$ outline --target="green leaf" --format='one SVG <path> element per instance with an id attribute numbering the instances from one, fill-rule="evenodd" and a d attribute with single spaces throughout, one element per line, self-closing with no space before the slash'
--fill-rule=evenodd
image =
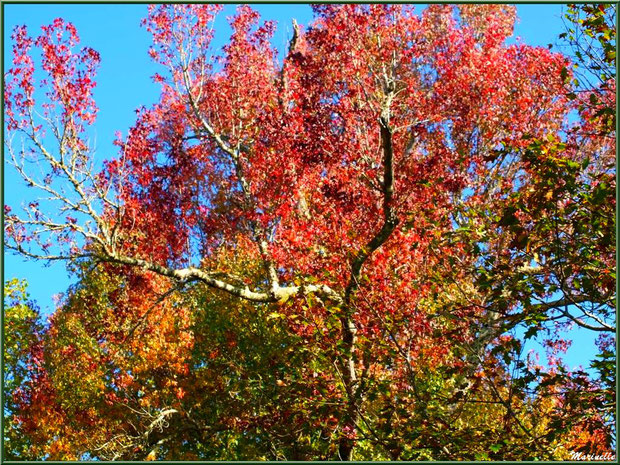
<path id="1" fill-rule="evenodd" d="M 267 320 L 277 319 L 281 319 L 285 317 L 285 315 L 280 313 L 275 312 L 271 312 L 267 317 Z"/>

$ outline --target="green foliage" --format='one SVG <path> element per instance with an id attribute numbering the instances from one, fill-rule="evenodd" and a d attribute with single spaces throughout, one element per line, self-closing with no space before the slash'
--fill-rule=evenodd
<path id="1" fill-rule="evenodd" d="M 37 459 L 29 451 L 32 439 L 23 430 L 23 426 L 16 415 L 20 409 L 20 391 L 30 379 L 36 360 L 33 356 L 33 350 L 36 350 L 43 329 L 38 310 L 27 294 L 27 282 L 14 279 L 7 281 L 4 285 L 4 326 L 3 330 L 4 342 L 4 383 L 3 387 L 4 401 L 3 407 L 4 419 L 3 443 L 5 458 L 14 460 Z"/>
<path id="2" fill-rule="evenodd" d="M 581 110 L 590 112 L 592 117 L 599 119 L 605 131 L 614 131 L 616 114 L 615 101 L 611 95 L 615 94 L 616 78 L 616 24 L 617 4 L 570 4 L 565 15 L 567 20 L 567 30 L 559 36 L 570 46 L 575 59 L 574 69 L 575 77 L 571 78 L 568 73 L 564 74 L 566 82 L 574 85 L 574 89 L 568 96 L 577 101 Z"/>

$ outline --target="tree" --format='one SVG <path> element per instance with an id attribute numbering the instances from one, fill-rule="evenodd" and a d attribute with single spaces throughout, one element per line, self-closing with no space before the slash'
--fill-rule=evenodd
<path id="1" fill-rule="evenodd" d="M 28 459 L 37 457 L 29 453 L 29 448 L 32 444 L 32 438 L 24 432 L 24 425 L 18 419 L 17 413 L 20 409 L 20 399 L 27 395 L 23 390 L 24 385 L 33 381 L 33 377 L 41 371 L 41 359 L 40 340 L 42 328 L 38 320 L 38 311 L 33 303 L 28 300 L 25 283 L 13 279 L 4 285 L 4 326 L 3 331 L 4 337 L 3 374 L 4 378 L 3 393 L 3 410 L 5 418 L 3 435 L 5 457 L 12 459 Z"/>
<path id="2" fill-rule="evenodd" d="M 466 242 L 478 261 L 471 274 L 490 316 L 483 333 L 488 341 L 512 328 L 522 328 L 524 342 L 546 333 L 551 335 L 545 341 L 553 350 L 552 364 L 558 365 L 546 374 L 542 385 L 561 384 L 563 402 L 569 405 L 591 405 L 582 415 L 589 431 L 576 442 L 584 453 L 601 454 L 614 448 L 615 378 L 612 374 L 616 363 L 612 347 L 614 343 L 616 293 L 615 150 L 615 9 L 613 5 L 571 5 L 568 11 L 568 32 L 562 35 L 574 49 L 575 62 L 561 71 L 567 86 L 565 93 L 568 107 L 579 113 L 580 122 L 560 133 L 549 133 L 543 138 L 526 136 L 519 145 L 501 144 L 488 159 L 504 172 L 501 177 L 481 178 L 478 189 L 456 209 L 457 240 Z M 571 324 L 597 333 L 600 352 L 590 368 L 599 375 L 597 380 L 589 381 L 590 376 L 582 371 L 571 372 L 557 358 L 557 349 L 571 342 L 562 340 L 561 330 Z M 530 384 L 540 373 L 523 364 L 516 383 Z M 515 349 L 511 341 L 504 349 L 508 354 Z"/>
<path id="3" fill-rule="evenodd" d="M 575 74 L 574 80 L 575 92 L 570 95 L 573 99 L 578 99 L 580 110 L 590 112 L 590 119 L 596 119 L 603 130 L 612 133 L 615 129 L 616 43 L 616 7 L 611 4 L 595 4 L 585 5 L 569 4 L 566 16 L 566 32 L 559 37 L 568 42 L 571 52 L 575 58 L 574 62 Z"/>
<path id="4" fill-rule="evenodd" d="M 524 359 L 522 342 L 513 329 L 561 317 L 607 331 L 615 296 L 609 271 L 613 257 L 613 211 L 601 201 L 613 192 L 608 146 L 580 136 L 563 137 L 572 100 L 565 93 L 568 59 L 544 49 L 505 43 L 515 20 L 515 8 L 507 5 L 431 5 L 420 14 L 403 5 L 315 5 L 315 22 L 305 30 L 296 25 L 286 56 L 279 62 L 270 41 L 275 26 L 244 5 L 231 20 L 233 35 L 220 54 L 210 50 L 216 5 L 152 5 L 143 25 L 153 34 L 152 58 L 162 65 L 160 102 L 138 111 L 136 124 L 118 144 L 120 154 L 96 172 L 87 136 L 97 112 L 92 92 L 99 55 L 90 49 L 75 50 L 79 42 L 74 26 L 58 19 L 33 40 L 23 27 L 14 31 L 14 57 L 5 92 L 9 159 L 27 184 L 47 196 L 18 213 L 6 208 L 6 247 L 33 259 L 69 261 L 79 278 L 40 339 L 46 358 L 40 373 L 49 396 L 22 399 L 16 417 L 28 418 L 42 448 L 27 453 L 54 458 L 152 459 L 213 458 L 225 443 L 232 455 L 220 458 L 353 459 L 555 458 L 567 452 L 558 445 L 577 430 L 575 420 L 586 408 L 582 399 L 565 415 L 568 395 L 591 381 L 578 374 L 560 378 Z M 39 48 L 48 91 L 42 96 L 34 81 L 33 47 Z M 583 314 L 576 314 L 553 295 L 560 289 Z"/>

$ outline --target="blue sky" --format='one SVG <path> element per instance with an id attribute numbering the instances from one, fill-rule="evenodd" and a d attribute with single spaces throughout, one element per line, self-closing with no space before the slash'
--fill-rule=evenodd
<path id="1" fill-rule="evenodd" d="M 36 34 L 40 26 L 50 24 L 55 17 L 61 17 L 77 26 L 82 45 L 90 46 L 99 52 L 102 60 L 94 96 L 100 109 L 93 136 L 96 141 L 96 154 L 98 161 L 117 155 L 117 148 L 112 145 L 115 131 L 121 131 L 124 135 L 134 122 L 136 109 L 142 105 L 149 106 L 158 99 L 158 86 L 149 78 L 160 69 L 149 58 L 147 52 L 150 42 L 150 35 L 139 23 L 146 13 L 146 5 L 82 4 L 4 4 L 5 70 L 10 64 L 10 34 L 15 25 L 26 24 L 31 34 Z M 50 314 L 54 308 L 52 296 L 65 291 L 72 281 L 61 262 L 45 267 L 40 263 L 26 261 L 11 254 L 5 254 L 5 279 L 15 278 L 28 279 L 30 296 L 37 301 L 44 315 Z M 514 35 L 527 44 L 545 46 L 556 43 L 558 35 L 565 29 L 561 20 L 563 8 L 561 4 L 517 5 L 519 19 Z M 273 43 L 283 51 L 292 32 L 291 23 L 293 17 L 301 24 L 308 24 L 313 17 L 309 5 L 271 5 L 254 5 L 264 19 L 277 20 L 278 26 Z M 575 339 L 566 359 L 569 365 L 587 364 L 594 351 L 591 335 L 586 331 L 577 331 L 570 335 Z M 6 204 L 16 206 L 32 196 L 5 163 L 4 199 Z M 235 5 L 226 5 L 216 24 L 216 39 L 213 46 L 219 47 L 224 44 L 230 33 L 225 17 L 234 13 Z"/>

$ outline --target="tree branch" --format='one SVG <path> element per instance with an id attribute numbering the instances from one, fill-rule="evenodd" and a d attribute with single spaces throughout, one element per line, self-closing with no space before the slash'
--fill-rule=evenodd
<path id="1" fill-rule="evenodd" d="M 370 255 L 384 244 L 390 236 L 398 224 L 399 220 L 392 208 L 392 201 L 394 193 L 394 158 L 392 138 L 393 132 L 389 122 L 390 118 L 390 106 L 393 94 L 389 93 L 384 104 L 381 116 L 379 120 L 380 124 L 380 132 L 382 144 L 384 173 L 382 186 L 383 200 L 383 209 L 384 219 L 383 224 L 380 230 L 357 254 L 351 265 L 351 277 L 348 285 L 345 291 L 345 301 L 349 302 L 352 295 L 359 285 L 359 279 L 363 265 Z"/>
<path id="2" fill-rule="evenodd" d="M 282 287 L 278 286 L 273 292 L 252 291 L 246 286 L 234 285 L 216 277 L 212 273 L 192 267 L 176 269 L 154 263 L 138 258 L 115 254 L 113 255 L 100 255 L 95 258 L 103 261 L 138 267 L 182 282 L 197 281 L 201 282 L 212 288 L 226 292 L 249 301 L 266 303 L 275 302 L 284 302 L 290 298 L 299 295 L 318 294 L 329 300 L 339 303 L 342 301 L 341 297 L 327 285 L 315 284 Z M 222 272 L 218 272 L 216 276 L 222 276 Z"/>

